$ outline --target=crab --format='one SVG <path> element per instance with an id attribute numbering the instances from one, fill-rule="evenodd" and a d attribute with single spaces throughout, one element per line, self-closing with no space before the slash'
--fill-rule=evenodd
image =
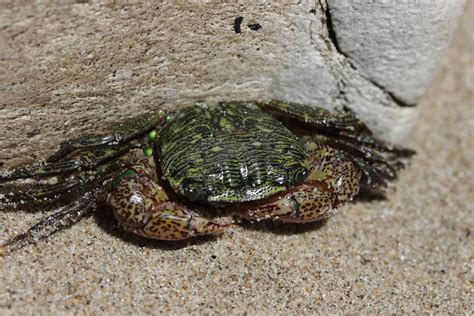
<path id="1" fill-rule="evenodd" d="M 352 200 L 361 189 L 383 193 L 406 160 L 415 152 L 402 147 L 389 145 L 373 137 L 366 125 L 351 113 L 334 113 L 307 105 L 274 100 L 261 101 L 197 102 L 193 106 L 175 111 L 146 114 L 115 124 L 111 134 L 86 135 L 61 143 L 60 148 L 43 163 L 3 172 L 0 176 L 1 189 L 4 193 L 0 202 L 11 207 L 49 202 L 56 204 L 57 210 L 23 233 L 6 241 L 1 247 L 3 254 L 44 238 L 61 229 L 74 223 L 98 208 L 105 202 L 110 206 L 117 221 L 125 229 L 146 238 L 162 240 L 180 240 L 202 235 L 219 235 L 235 222 L 232 218 L 239 217 L 250 221 L 271 220 L 280 222 L 305 223 L 323 220 L 334 214 L 342 203 Z M 214 210 L 214 216 L 203 216 L 209 209 Z M 24 183 L 22 179 L 33 179 L 34 184 Z M 220 211 L 231 215 L 219 218 Z M 56 184 L 44 180 L 56 178 Z"/>

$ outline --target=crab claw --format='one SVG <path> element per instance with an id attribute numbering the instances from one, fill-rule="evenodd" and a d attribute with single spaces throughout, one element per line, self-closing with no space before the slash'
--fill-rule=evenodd
<path id="1" fill-rule="evenodd" d="M 148 238 L 164 240 L 177 240 L 186 239 L 200 235 L 215 235 L 220 234 L 233 222 L 220 221 L 207 219 L 190 210 L 183 207 L 175 203 L 170 202 L 166 202 L 158 205 L 153 205 L 146 213 L 144 221 L 137 227 L 127 227 L 127 223 L 122 222 L 123 226 L 137 234 Z"/>
<path id="2" fill-rule="evenodd" d="M 282 195 L 272 199 L 266 203 L 249 208 L 245 210 L 236 212 L 236 215 L 250 220 L 259 220 L 269 219 L 282 222 L 301 223 L 305 223 L 317 221 L 325 219 L 334 214 L 337 210 L 337 204 L 335 201 L 334 196 L 318 187 L 303 184 L 297 187 L 293 190 Z"/>
<path id="3" fill-rule="evenodd" d="M 178 203 L 171 202 L 165 190 L 156 182 L 157 178 L 154 172 L 154 162 L 152 157 L 142 159 L 118 177 L 113 191 L 108 199 L 108 204 L 112 207 L 115 217 L 125 229 L 147 238 L 163 240 L 181 240 L 200 235 L 215 235 L 220 234 L 233 223 L 231 219 L 208 219 Z"/>
<path id="4" fill-rule="evenodd" d="M 342 152 L 325 145 L 309 142 L 306 145 L 310 155 L 310 173 L 307 179 L 301 184 L 288 191 L 273 197 L 259 204 L 250 206 L 247 210 L 237 212 L 236 215 L 252 220 L 257 220 L 270 219 L 281 222 L 304 223 L 317 221 L 326 219 L 336 213 L 340 204 L 351 200 L 359 192 L 360 173 L 351 161 Z"/>

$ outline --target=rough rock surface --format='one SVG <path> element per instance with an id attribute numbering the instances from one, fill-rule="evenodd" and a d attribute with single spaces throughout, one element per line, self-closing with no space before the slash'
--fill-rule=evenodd
<path id="1" fill-rule="evenodd" d="M 438 67 L 439 62 L 445 51 L 464 5 L 464 0 L 445 0 L 393 1 L 379 1 L 329 0 L 331 23 L 334 32 L 335 42 L 340 52 L 349 57 L 352 63 L 362 75 L 391 94 L 394 99 L 402 105 L 409 105 L 416 104 L 431 81 Z"/>
<path id="2" fill-rule="evenodd" d="M 368 77 L 335 47 L 329 12 L 326 1 L 301 1 L 296 5 L 285 2 L 243 1 L 236 5 L 225 4 L 219 1 L 129 3 L 120 4 L 97 1 L 79 1 L 73 4 L 13 2 L 0 3 L 0 161 L 8 166 L 35 161 L 55 149 L 61 141 L 84 132 L 101 131 L 109 123 L 138 113 L 192 103 L 195 99 L 242 99 L 281 98 L 340 110 L 351 109 L 369 125 L 379 137 L 398 142 L 409 132 L 415 121 L 415 108 L 399 106 L 391 93 Z M 447 34 L 443 43 L 435 42 L 433 51 L 446 46 Z M 341 38 L 341 45 L 346 49 L 347 40 Z M 456 21 L 452 13 L 451 26 Z M 452 7 L 459 8 L 458 1 Z"/>

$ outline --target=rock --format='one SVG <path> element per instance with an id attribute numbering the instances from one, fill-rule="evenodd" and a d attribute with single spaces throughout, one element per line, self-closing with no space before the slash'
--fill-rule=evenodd
<path id="1" fill-rule="evenodd" d="M 447 0 L 395 1 L 379 1 L 328 0 L 331 22 L 338 50 L 348 58 L 362 75 L 391 94 L 394 99 L 402 105 L 413 105 L 417 103 L 427 86 L 433 78 L 438 66 L 439 62 L 447 47 L 464 5 L 464 0 Z"/>
<path id="2" fill-rule="evenodd" d="M 367 123 L 378 137 L 400 143 L 415 123 L 416 108 L 404 106 L 416 102 L 421 90 L 404 88 L 406 78 L 420 74 L 419 88 L 426 86 L 442 51 L 446 46 L 458 13 L 462 5 L 461 1 L 426 1 L 431 16 L 441 17 L 440 2 L 448 12 L 442 20 L 449 28 L 438 34 L 437 28 L 417 28 L 416 38 L 421 40 L 423 32 L 432 43 L 421 46 L 418 53 L 413 40 L 408 41 L 397 24 L 393 24 L 394 43 L 401 46 L 405 41 L 417 56 L 417 70 L 412 70 L 412 59 L 398 58 L 392 66 L 381 49 L 367 39 L 373 60 L 364 57 L 361 49 L 351 50 L 350 40 L 360 41 L 360 37 L 350 38 L 350 23 L 354 23 L 354 31 L 377 26 L 392 14 L 405 23 L 417 25 L 423 21 L 423 0 L 418 9 L 408 5 L 404 16 L 402 5 L 387 11 L 369 1 L 329 1 L 329 5 L 322 1 L 301 1 L 297 4 L 243 1 L 233 5 L 216 1 L 121 4 L 83 1 L 72 5 L 5 3 L 0 11 L 0 80 L 2 93 L 0 99 L 0 160 L 6 167 L 43 158 L 56 149 L 60 142 L 85 132 L 103 132 L 108 124 L 133 115 L 190 104 L 199 99 L 247 99 L 278 98 L 320 106 L 333 110 L 351 110 Z M 373 18 L 364 20 L 368 25 L 358 25 L 356 8 L 367 10 Z M 386 76 L 378 71 L 399 68 L 402 75 L 389 72 Z M 380 48 L 396 51 L 397 45 Z M 367 31 L 370 36 L 377 37 L 377 32 Z"/>

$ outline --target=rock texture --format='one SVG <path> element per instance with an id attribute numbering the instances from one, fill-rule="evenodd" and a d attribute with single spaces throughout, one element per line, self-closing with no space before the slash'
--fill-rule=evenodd
<path id="1" fill-rule="evenodd" d="M 381 87 L 387 92 L 401 105 L 412 105 L 417 103 L 436 72 L 439 62 L 447 47 L 464 5 L 464 0 L 440 0 L 402 1 L 380 1 L 328 0 L 336 47 L 341 53 L 347 56 L 360 73 L 374 84 Z"/>
<path id="2" fill-rule="evenodd" d="M 6 167 L 43 158 L 64 140 L 83 132 L 102 131 L 108 123 L 133 115 L 163 108 L 187 105 L 198 99 L 245 99 L 278 98 L 307 103 L 335 110 L 350 109 L 360 116 L 379 137 L 392 141 L 401 141 L 409 132 L 415 121 L 416 112 L 414 108 L 400 106 L 395 98 L 414 100 L 412 92 L 393 88 L 403 86 L 407 77 L 387 72 L 384 81 L 372 76 L 387 67 L 384 51 L 369 45 L 374 61 L 359 58 L 361 50 L 349 51 L 352 42 L 359 38 L 351 38 L 347 28 L 354 24 L 354 31 L 365 27 L 356 22 L 359 8 L 373 7 L 365 26 L 379 28 L 379 24 L 371 24 L 379 15 L 384 18 L 392 13 L 398 18 L 404 9 L 399 5 L 389 10 L 361 1 L 321 1 L 300 1 L 297 5 L 286 2 L 244 1 L 231 5 L 219 1 L 171 2 L 150 2 L 146 4 L 127 2 L 80 1 L 68 5 L 51 2 L 5 2 L 0 7 L 0 160 Z M 419 13 L 443 3 L 448 13 L 442 18 L 449 27 L 440 35 L 434 36 L 435 28 L 416 28 L 415 37 L 434 41 L 419 48 L 429 58 L 415 59 L 418 63 L 415 73 L 423 72 L 426 63 L 430 74 L 439 57 L 438 53 L 445 46 L 462 2 L 430 1 L 415 8 L 407 4 L 406 18 L 400 21 L 408 25 L 417 25 L 424 19 Z M 383 37 L 384 41 L 399 43 L 406 41 L 412 49 L 412 41 L 394 24 L 390 24 L 387 32 L 393 29 L 393 36 Z M 394 65 L 407 69 L 407 58 Z M 416 86 L 426 85 L 427 79 Z M 437 58 L 430 58 L 434 51 Z"/>

